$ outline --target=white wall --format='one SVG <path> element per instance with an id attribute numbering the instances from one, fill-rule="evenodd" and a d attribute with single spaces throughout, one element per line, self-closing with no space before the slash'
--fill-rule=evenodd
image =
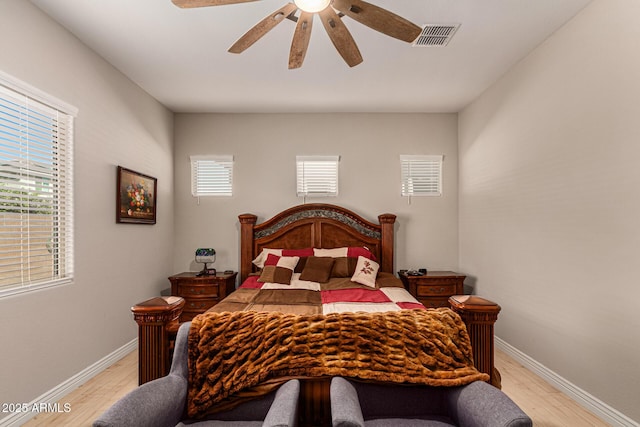
<path id="1" fill-rule="evenodd" d="M 167 276 L 171 274 L 173 231 L 173 177 L 172 114 L 30 3 L 23 0 L 1 0 L 0 5 L 0 69 L 79 108 L 79 114 L 75 123 L 75 284 L 0 300 L 0 402 L 28 403 L 138 336 L 129 308 L 137 302 L 159 294 L 168 285 Z M 122 165 L 158 178 L 158 223 L 154 225 L 115 224 L 116 165 Z"/>
<path id="2" fill-rule="evenodd" d="M 457 116 L 453 114 L 434 115 L 430 114 L 177 114 L 175 120 L 176 250 L 173 264 L 175 272 L 202 268 L 193 262 L 194 248 L 213 246 L 217 252 L 216 269 L 239 269 L 238 214 L 253 213 L 262 221 L 287 208 L 303 202 L 295 194 L 295 155 L 330 154 L 340 155 L 339 197 L 308 199 L 307 202 L 320 202 L 342 205 L 375 222 L 379 214 L 390 212 L 397 215 L 396 264 L 397 268 L 418 267 L 456 269 L 458 253 L 457 240 Z M 444 196 L 415 198 L 410 206 L 400 195 L 399 154 L 444 154 Z M 196 154 L 231 154 L 235 156 L 234 183 L 234 196 L 230 198 L 200 198 L 200 206 L 190 193 L 190 169 L 189 156 Z"/>
<path id="3" fill-rule="evenodd" d="M 638 263 L 640 251 L 640 119 L 640 53 L 638 49 L 640 4 L 637 0 L 596 0 L 461 113 L 459 126 L 460 186 L 460 268 L 477 277 L 477 293 L 499 302 L 503 308 L 495 329 L 498 336 L 566 379 L 635 420 L 640 421 L 638 401 L 640 334 Z"/>

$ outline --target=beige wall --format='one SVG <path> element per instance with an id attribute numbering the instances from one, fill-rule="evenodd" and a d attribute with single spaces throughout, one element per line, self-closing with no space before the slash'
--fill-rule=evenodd
<path id="1" fill-rule="evenodd" d="M 175 272 L 202 268 L 193 263 L 194 248 L 213 246 L 217 252 L 216 269 L 238 269 L 239 241 L 237 216 L 242 213 L 256 213 L 260 222 L 287 208 L 302 203 L 302 199 L 296 197 L 295 180 L 295 155 L 334 154 L 340 155 L 339 197 L 307 199 L 307 202 L 323 202 L 342 205 L 376 222 L 379 214 L 389 212 L 397 214 L 396 264 L 397 268 L 418 267 L 456 269 L 458 256 L 457 239 L 457 115 L 450 114 L 177 114 L 175 121 L 176 252 L 173 265 Z M 190 195 L 190 169 L 189 156 L 196 154 L 231 154 L 235 156 L 234 177 L 234 196 L 230 198 L 200 198 L 200 204 Z M 440 197 L 415 197 L 410 205 L 400 195 L 400 154 L 444 154 L 444 195 Z"/>
<path id="2" fill-rule="evenodd" d="M 212 246 L 218 250 L 217 269 L 238 269 L 237 214 L 252 211 L 262 220 L 302 201 L 295 196 L 295 154 L 340 154 L 340 197 L 308 200 L 340 204 L 374 220 L 383 211 L 398 214 L 396 268 L 454 269 L 470 275 L 478 293 L 498 301 L 504 307 L 497 325 L 498 336 L 598 398 L 638 421 L 637 386 L 639 380 L 640 324 L 633 305 L 640 293 L 634 279 L 640 236 L 638 214 L 640 111 L 640 59 L 636 45 L 640 32 L 635 22 L 640 11 L 637 0 L 598 0 L 511 71 L 459 116 L 424 114 L 181 114 L 173 115 L 29 3 L 22 0 L 0 1 L 0 66 L 2 70 L 80 108 L 76 126 L 76 284 L 0 300 L 0 339 L 3 347 L 0 368 L 0 402 L 29 402 L 137 336 L 129 311 L 131 304 L 159 293 L 171 273 L 200 268 L 192 262 L 195 247 Z M 115 165 L 122 165 L 159 178 L 158 224 L 151 226 L 114 224 Z M 234 154 L 235 162 L 234 197 L 196 200 L 189 193 L 189 158 L 190 154 Z M 399 154 L 444 154 L 444 197 L 414 198 L 410 206 L 399 194 Z"/>
<path id="3" fill-rule="evenodd" d="M 630 417 L 640 421 L 638 397 L 640 346 L 640 320 L 636 305 L 640 297 L 638 266 L 640 246 L 640 167 L 640 53 L 638 49 L 640 4 L 637 0 L 596 0 L 461 113 L 459 126 L 460 186 L 460 268 L 477 277 L 477 293 L 500 302 L 502 309 L 495 331 L 502 339 L 597 398 Z"/>
<path id="4" fill-rule="evenodd" d="M 136 337 L 137 329 L 129 308 L 136 302 L 156 295 L 168 284 L 166 277 L 171 273 L 173 230 L 173 175 L 172 114 L 30 3 L 23 0 L 1 0 L 0 5 L 0 69 L 78 108 L 79 113 L 75 123 L 75 284 L 67 286 L 0 299 L 0 402 L 27 403 L 55 387 Z M 158 224 L 152 225 L 115 225 L 116 165 L 122 165 L 158 178 Z"/>

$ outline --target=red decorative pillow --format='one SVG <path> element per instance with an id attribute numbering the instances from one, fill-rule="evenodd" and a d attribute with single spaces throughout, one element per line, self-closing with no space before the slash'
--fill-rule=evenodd
<path id="1" fill-rule="evenodd" d="M 368 248 L 364 247 L 348 247 L 347 250 L 347 257 L 356 258 L 360 257 L 361 256 L 372 260 L 377 261 L 376 257 L 375 256 Z"/>
<path id="2" fill-rule="evenodd" d="M 306 257 L 313 256 L 314 252 L 313 248 L 306 248 L 302 249 L 282 249 L 282 256 L 291 256 Z"/>
<path id="3" fill-rule="evenodd" d="M 273 254 L 279 256 L 289 256 L 287 257 L 297 256 L 301 258 L 305 258 L 309 256 L 314 256 L 313 248 L 297 249 L 279 249 L 263 248 L 259 255 L 251 262 L 259 268 L 263 268 L 266 260 L 269 254 Z"/>
<path id="4" fill-rule="evenodd" d="M 276 283 L 289 285 L 295 268 L 300 258 L 296 256 L 291 257 L 279 256 L 270 253 L 267 257 L 261 274 L 258 282 Z"/>
<path id="5" fill-rule="evenodd" d="M 261 270 L 264 266 L 266 261 L 269 254 L 273 254 L 278 256 L 282 256 L 282 249 L 276 249 L 264 248 L 260 253 L 252 262 L 252 263 Z"/>

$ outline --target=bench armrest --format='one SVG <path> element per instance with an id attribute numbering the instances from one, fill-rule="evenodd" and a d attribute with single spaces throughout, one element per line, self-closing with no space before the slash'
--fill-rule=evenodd
<path id="1" fill-rule="evenodd" d="M 93 423 L 93 427 L 142 427 L 146 426 L 153 427 L 174 427 L 181 420 L 186 404 L 187 384 L 186 379 L 178 375 L 169 375 L 164 377 L 148 382 L 128 393 L 106 411 Z"/>
<path id="2" fill-rule="evenodd" d="M 487 383 L 481 381 L 477 381 L 462 387 L 452 388 L 447 395 L 447 402 L 449 406 L 449 413 L 461 427 L 532 427 L 532 421 L 504 392 Z"/>
<path id="3" fill-rule="evenodd" d="M 364 427 L 364 420 L 357 392 L 353 385 L 345 379 L 341 377 L 335 377 L 331 379 L 330 392 L 330 401 L 333 427 Z"/>

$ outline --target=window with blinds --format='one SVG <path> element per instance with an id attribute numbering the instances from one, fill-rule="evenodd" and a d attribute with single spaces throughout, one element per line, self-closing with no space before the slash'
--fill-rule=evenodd
<path id="1" fill-rule="evenodd" d="M 233 156 L 191 156 L 191 189 L 193 197 L 210 196 L 232 196 L 233 172 Z"/>
<path id="2" fill-rule="evenodd" d="M 325 197 L 338 195 L 338 176 L 339 156 L 296 156 L 297 184 L 297 195 L 300 197 Z"/>
<path id="3" fill-rule="evenodd" d="M 402 196 L 442 196 L 442 164 L 443 156 L 439 155 L 400 155 L 401 167 L 401 192 Z"/>
<path id="4" fill-rule="evenodd" d="M 72 282 L 74 273 L 73 240 L 73 120 L 77 110 L 32 87 L 0 72 L 0 297 Z"/>

